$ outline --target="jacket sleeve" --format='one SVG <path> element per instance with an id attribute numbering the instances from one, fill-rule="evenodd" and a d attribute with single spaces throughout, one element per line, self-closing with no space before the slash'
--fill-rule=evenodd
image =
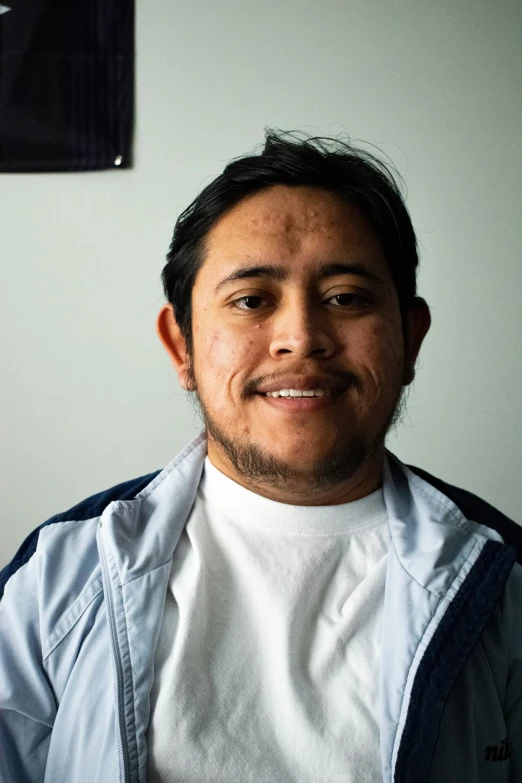
<path id="1" fill-rule="evenodd" d="M 505 715 L 510 753 L 510 783 L 517 783 L 522 782 L 522 565 L 515 563 L 507 583 L 503 603 L 502 615 L 504 633 L 506 637 L 508 653 L 508 676 L 505 709 Z"/>
<path id="2" fill-rule="evenodd" d="M 36 553 L 10 577 L 0 603 L 0 783 L 40 783 L 44 780 L 46 763 L 52 728 L 56 713 L 56 699 L 43 667 L 40 631 L 37 557 Z"/>

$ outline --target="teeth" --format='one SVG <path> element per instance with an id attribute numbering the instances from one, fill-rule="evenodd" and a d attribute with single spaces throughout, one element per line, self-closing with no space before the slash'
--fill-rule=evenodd
<path id="1" fill-rule="evenodd" d="M 274 392 L 267 392 L 265 396 L 274 397 L 320 397 L 328 395 L 332 392 L 330 389 L 299 390 L 290 389 L 284 389 Z"/>

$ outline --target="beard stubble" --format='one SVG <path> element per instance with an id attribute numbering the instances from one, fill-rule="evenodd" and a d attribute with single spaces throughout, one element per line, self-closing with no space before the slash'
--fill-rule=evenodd
<path id="1" fill-rule="evenodd" d="M 192 359 L 188 369 L 189 391 L 194 394 L 208 436 L 240 475 L 255 485 L 263 485 L 281 489 L 297 489 L 301 482 L 289 463 L 274 456 L 258 443 L 245 438 L 231 437 L 213 419 L 200 394 Z M 384 444 L 387 433 L 403 419 L 407 392 L 409 385 L 403 385 L 392 410 L 379 430 L 366 436 L 356 435 L 340 448 L 317 461 L 306 484 L 306 493 L 311 495 L 347 483 L 363 469 L 366 464 Z"/>

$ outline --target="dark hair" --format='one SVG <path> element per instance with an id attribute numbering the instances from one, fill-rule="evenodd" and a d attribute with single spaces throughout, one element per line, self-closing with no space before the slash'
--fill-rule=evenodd
<path id="1" fill-rule="evenodd" d="M 192 354 L 192 289 L 198 272 L 204 262 L 207 234 L 216 221 L 246 196 L 275 185 L 300 186 L 318 186 L 333 192 L 362 210 L 372 227 L 386 257 L 398 296 L 404 329 L 404 314 L 413 304 L 416 293 L 416 272 L 418 264 L 417 242 L 409 214 L 393 175 L 386 164 L 366 151 L 356 148 L 349 142 L 327 137 L 313 137 L 306 134 L 303 140 L 296 138 L 296 132 L 283 132 L 265 128 L 265 145 L 261 154 L 235 157 L 219 176 L 204 188 L 177 220 L 162 277 L 165 295 L 173 307 L 176 320 L 187 343 L 188 352 Z"/>

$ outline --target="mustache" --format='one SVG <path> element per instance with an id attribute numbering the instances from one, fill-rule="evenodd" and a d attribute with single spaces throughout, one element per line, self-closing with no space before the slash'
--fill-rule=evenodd
<path id="1" fill-rule="evenodd" d="M 286 378 L 289 374 L 302 375 L 312 375 L 320 377 L 323 380 L 332 384 L 348 388 L 353 387 L 360 390 L 361 386 L 360 378 L 350 371 L 343 371 L 334 369 L 318 372 L 311 369 L 306 372 L 292 371 L 288 368 L 275 373 L 255 377 L 246 382 L 243 391 L 243 397 L 246 397 L 256 392 L 261 385 L 265 383 L 275 383 Z"/>

